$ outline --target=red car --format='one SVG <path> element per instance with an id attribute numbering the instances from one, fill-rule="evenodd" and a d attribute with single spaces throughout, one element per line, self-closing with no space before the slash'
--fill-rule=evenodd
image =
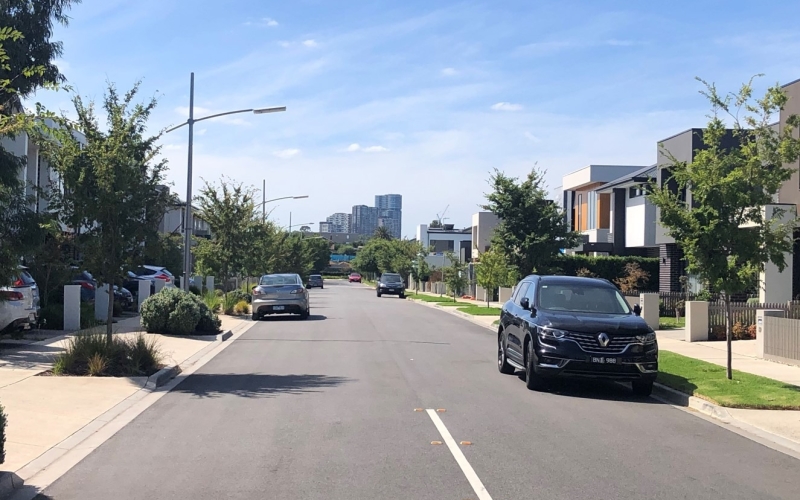
<path id="1" fill-rule="evenodd" d="M 356 273 L 351 273 L 348 278 L 350 283 L 355 282 L 361 283 L 362 282 L 362 278 L 360 274 Z"/>

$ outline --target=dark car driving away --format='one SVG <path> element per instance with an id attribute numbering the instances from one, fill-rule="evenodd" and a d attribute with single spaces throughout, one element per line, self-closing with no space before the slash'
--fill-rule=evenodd
<path id="1" fill-rule="evenodd" d="M 309 276 L 307 284 L 307 288 L 311 288 L 315 287 L 324 288 L 324 284 L 322 276 L 317 274 L 314 274 Z"/>
<path id="2" fill-rule="evenodd" d="M 518 284 L 512 297 L 503 307 L 498 335 L 498 367 L 501 373 L 511 374 L 517 369 L 524 370 L 528 389 L 542 389 L 548 378 L 556 377 L 597 378 L 631 382 L 634 393 L 638 395 L 650 395 L 658 370 L 658 348 L 655 333 L 642 318 L 633 313 L 627 302 L 614 285 L 603 279 L 557 276 L 529 276 Z"/>
<path id="3" fill-rule="evenodd" d="M 381 276 L 376 286 L 377 297 L 380 297 L 385 294 L 392 295 L 397 295 L 401 298 L 405 299 L 405 286 L 402 278 L 400 274 L 392 273 L 383 273 Z"/>

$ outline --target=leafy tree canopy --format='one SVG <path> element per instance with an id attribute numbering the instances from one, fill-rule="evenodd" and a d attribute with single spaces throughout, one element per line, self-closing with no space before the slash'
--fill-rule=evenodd
<path id="1" fill-rule="evenodd" d="M 492 246 L 505 256 L 506 260 L 516 271 L 518 275 L 523 277 L 533 272 L 544 273 L 552 272 L 557 258 L 562 248 L 571 248 L 577 245 L 578 235 L 570 229 L 562 212 L 556 204 L 547 198 L 548 193 L 544 181 L 544 173 L 534 168 L 523 182 L 495 170 L 489 181 L 493 191 L 486 196 L 488 203 L 481 208 L 491 211 L 501 219 L 495 231 Z"/>

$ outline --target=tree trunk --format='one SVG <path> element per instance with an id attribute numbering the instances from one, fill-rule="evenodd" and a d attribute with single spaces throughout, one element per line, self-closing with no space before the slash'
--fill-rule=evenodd
<path id="1" fill-rule="evenodd" d="M 108 287 L 108 302 L 107 313 L 106 332 L 107 340 L 108 344 L 112 344 L 113 340 L 113 334 L 112 330 L 113 320 L 113 309 L 114 303 L 113 284 L 109 282 Z"/>
<path id="2" fill-rule="evenodd" d="M 726 333 L 727 355 L 727 364 L 726 375 L 728 380 L 732 380 L 732 322 L 731 299 L 729 293 L 725 291 L 724 295 L 725 311 Z"/>

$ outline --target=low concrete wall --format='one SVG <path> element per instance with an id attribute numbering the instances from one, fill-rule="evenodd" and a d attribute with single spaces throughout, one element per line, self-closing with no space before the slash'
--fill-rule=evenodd
<path id="1" fill-rule="evenodd" d="M 486 291 L 483 287 L 479 286 L 476 286 L 476 292 L 475 299 L 478 300 L 482 301 L 486 301 Z"/>
<path id="2" fill-rule="evenodd" d="M 499 290 L 499 299 L 500 303 L 504 303 L 508 301 L 511 297 L 513 293 L 513 288 L 501 287 Z"/>
<path id="3" fill-rule="evenodd" d="M 639 303 L 642 309 L 641 315 L 650 328 L 655 329 L 659 329 L 660 315 L 659 293 L 645 293 L 640 295 L 640 299 Z"/>
<path id="4" fill-rule="evenodd" d="M 709 333 L 709 306 L 708 302 L 702 301 L 690 301 L 686 303 L 686 315 L 685 342 L 691 342 L 708 341 Z"/>

